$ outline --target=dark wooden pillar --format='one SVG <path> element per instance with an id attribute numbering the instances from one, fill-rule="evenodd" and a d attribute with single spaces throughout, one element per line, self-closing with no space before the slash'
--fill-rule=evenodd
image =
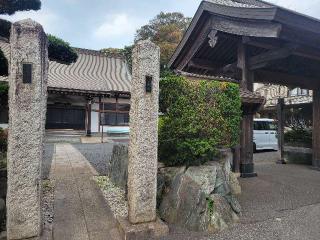
<path id="1" fill-rule="evenodd" d="M 86 108 L 87 112 L 87 119 L 86 124 L 87 122 L 86 131 L 86 136 L 91 136 L 91 107 L 92 101 L 91 103 L 92 99 L 90 98 L 86 99 L 88 100 Z"/>
<path id="2" fill-rule="evenodd" d="M 241 147 L 240 151 L 241 167 L 240 166 L 241 173 L 241 177 L 246 178 L 251 177 L 255 177 L 258 175 L 254 172 L 253 153 L 253 125 L 254 113 L 249 109 L 243 109 L 243 118 L 241 124 L 241 142 L 240 140 Z M 254 73 L 248 69 L 248 50 L 246 45 L 240 42 L 238 49 L 238 66 L 242 71 L 242 77 L 240 85 L 240 89 L 253 92 Z"/>
<path id="3" fill-rule="evenodd" d="M 232 171 L 236 173 L 240 173 L 240 152 L 241 148 L 240 145 L 238 145 L 233 148 L 233 162 Z"/>
<path id="4" fill-rule="evenodd" d="M 284 158 L 284 123 L 285 119 L 284 112 L 284 107 L 285 103 L 284 102 L 284 98 L 280 98 L 278 99 L 277 110 L 278 129 L 278 138 L 279 158 L 277 161 L 278 164 L 286 164 L 286 162 Z"/>
<path id="5" fill-rule="evenodd" d="M 319 89 L 313 91 L 313 162 L 312 160 L 313 167 L 319 170 L 320 170 L 320 91 Z"/>

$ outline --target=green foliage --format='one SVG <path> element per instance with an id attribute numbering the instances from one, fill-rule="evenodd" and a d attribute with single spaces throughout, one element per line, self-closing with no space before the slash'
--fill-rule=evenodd
<path id="1" fill-rule="evenodd" d="M 189 81 L 182 77 L 170 74 L 161 79 L 160 84 L 160 109 L 165 115 L 161 117 L 159 124 L 159 160 L 168 166 L 183 165 L 199 165 L 214 158 L 219 147 L 231 147 L 236 145 L 239 140 L 239 129 L 241 117 L 241 103 L 239 91 L 239 87 L 237 84 L 214 81 Z"/>
<path id="2" fill-rule="evenodd" d="M 0 48 L 0 76 L 8 76 L 8 61 L 5 56 L 2 50 Z"/>
<path id="3" fill-rule="evenodd" d="M 7 151 L 8 135 L 8 131 L 6 130 L 2 130 L 4 129 L 0 128 L 0 152 L 4 153 Z"/>
<path id="4" fill-rule="evenodd" d="M 2 109 L 6 107 L 8 103 L 8 93 L 9 87 L 7 83 L 5 82 L 0 82 L 0 109 Z"/>
<path id="5" fill-rule="evenodd" d="M 207 205 L 208 203 L 207 208 L 209 212 L 209 213 L 210 218 L 213 214 L 215 210 L 214 207 L 214 202 L 211 198 L 207 198 Z"/>
<path id="6" fill-rule="evenodd" d="M 159 46 L 161 50 L 161 69 L 165 68 L 171 57 L 174 51 L 181 40 L 185 31 L 188 27 L 191 21 L 191 18 L 186 17 L 181 13 L 175 12 L 171 13 L 167 13 L 161 12 L 146 25 L 143 26 L 136 31 L 135 41 L 149 39 Z"/>
<path id="7" fill-rule="evenodd" d="M 127 62 L 130 73 L 132 70 L 132 55 L 133 45 L 129 46 L 126 46 L 122 49 L 118 48 L 106 48 L 101 50 L 101 52 L 105 53 L 107 55 L 119 55 L 125 58 Z"/>
<path id="8" fill-rule="evenodd" d="M 71 47 L 69 43 L 66 42 L 61 39 L 49 34 L 48 37 L 48 52 L 50 60 L 51 60 L 67 64 L 70 64 L 77 61 L 78 56 L 75 50 Z"/>
<path id="9" fill-rule="evenodd" d="M 6 14 L 11 15 L 18 11 L 24 11 L 35 10 L 39 10 L 41 7 L 41 1 L 39 0 L 1 0 L 0 3 L 0 14 Z"/>
<path id="10" fill-rule="evenodd" d="M 299 146 L 312 147 L 312 131 L 308 129 L 293 129 L 295 130 L 291 130 L 285 133 L 284 136 L 285 143 L 289 143 L 291 145 Z"/>

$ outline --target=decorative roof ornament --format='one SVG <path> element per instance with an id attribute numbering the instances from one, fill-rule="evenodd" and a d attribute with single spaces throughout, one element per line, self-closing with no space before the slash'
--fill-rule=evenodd
<path id="1" fill-rule="evenodd" d="M 214 48 L 218 41 L 218 37 L 217 35 L 218 31 L 216 30 L 211 30 L 208 36 L 209 40 L 210 38 L 209 42 L 209 46 L 212 48 Z"/>

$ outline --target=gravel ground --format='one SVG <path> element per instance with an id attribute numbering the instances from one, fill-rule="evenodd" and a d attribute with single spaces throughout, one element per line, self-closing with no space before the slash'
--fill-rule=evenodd
<path id="1" fill-rule="evenodd" d="M 52 240 L 53 225 L 54 211 L 53 202 L 54 204 L 54 181 L 52 180 L 43 180 L 42 184 L 43 186 L 42 191 L 43 189 L 42 200 L 42 213 L 43 217 L 42 218 L 44 226 L 43 227 L 43 235 L 41 239 L 42 240 Z"/>
<path id="2" fill-rule="evenodd" d="M 99 175 L 106 175 L 106 171 L 108 164 L 110 160 L 110 157 L 112 153 L 113 144 L 107 143 L 103 143 L 105 144 L 98 143 L 100 144 L 73 144 L 73 148 L 74 146 L 88 161 L 91 165 L 91 166 L 95 168 Z"/>
<path id="3" fill-rule="evenodd" d="M 118 187 L 114 185 L 108 177 L 102 176 L 97 176 L 99 177 L 95 177 L 95 180 L 99 186 L 107 202 L 111 209 L 114 216 L 115 217 L 124 217 L 128 216 L 128 204 L 125 198 L 125 191 Z"/>

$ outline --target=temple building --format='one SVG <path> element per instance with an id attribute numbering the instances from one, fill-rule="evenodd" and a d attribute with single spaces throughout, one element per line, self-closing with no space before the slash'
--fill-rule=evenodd
<path id="1" fill-rule="evenodd" d="M 78 55 L 77 61 L 69 65 L 59 63 L 51 60 L 49 64 L 48 83 L 48 95 L 47 108 L 46 129 L 63 129 L 86 130 L 87 134 L 101 132 L 102 128 L 106 132 L 127 132 L 129 121 L 130 97 L 131 75 L 124 57 L 116 54 L 111 55 L 107 55 L 99 51 L 75 48 Z M 10 59 L 10 44 L 2 40 L 0 43 L 0 47 L 8 59 Z M 8 110 L 2 110 L 0 120 L 0 126 L 6 126 L 8 119 Z M 7 77 L 1 77 L 0 81 L 7 81 Z"/>

